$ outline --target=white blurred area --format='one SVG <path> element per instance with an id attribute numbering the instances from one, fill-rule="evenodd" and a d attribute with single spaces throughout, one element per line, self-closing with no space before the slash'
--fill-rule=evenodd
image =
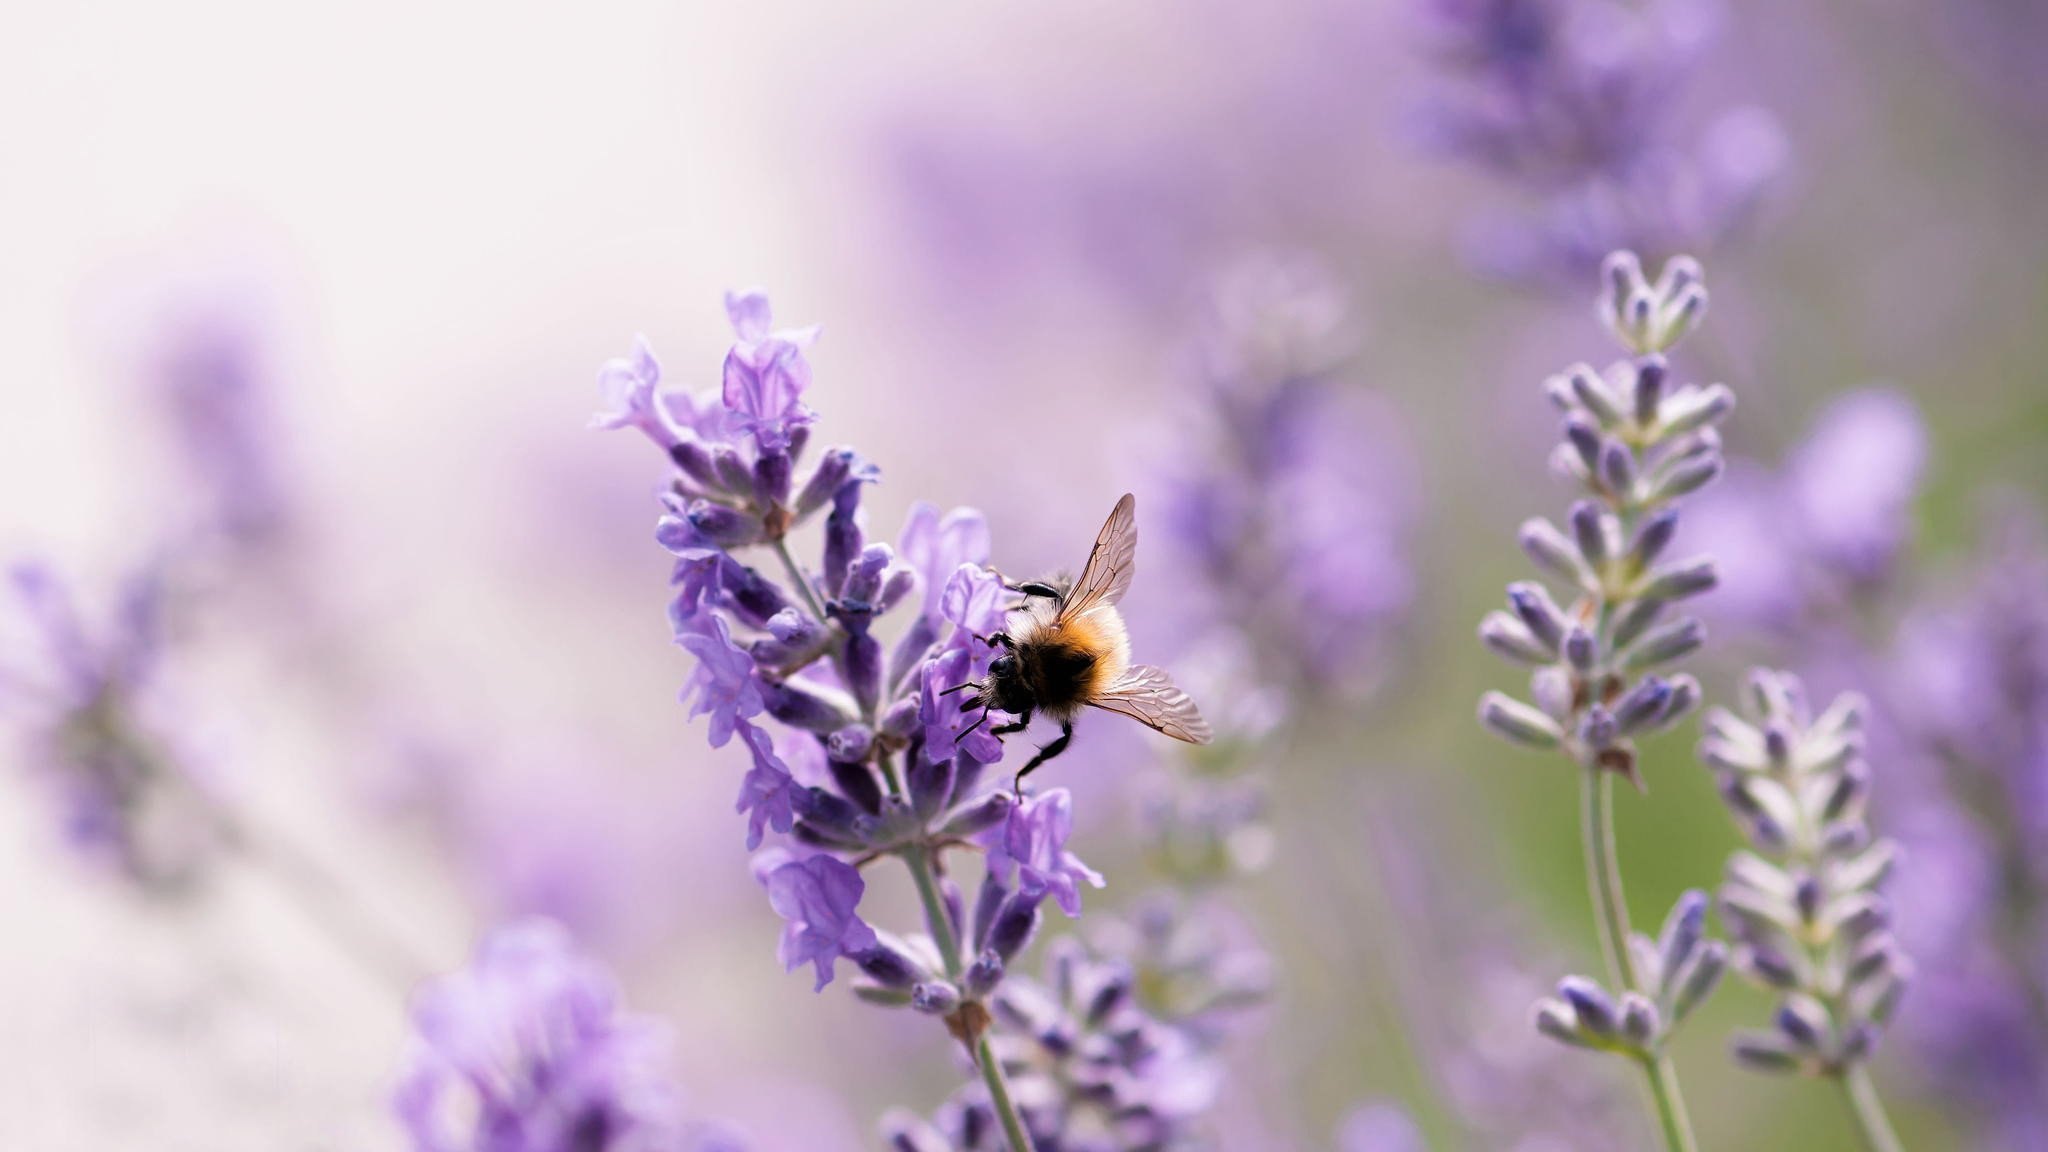
<path id="1" fill-rule="evenodd" d="M 839 440 L 876 436 L 886 416 L 857 413 L 859 366 L 881 363 L 892 340 L 878 296 L 834 278 L 851 260 L 843 184 L 805 111 L 826 103 L 849 35 L 872 33 L 877 11 L 802 4 L 197 4 L 17 6 L 0 38 L 0 318 L 7 419 L 0 421 L 0 554 L 46 554 L 95 591 L 150 544 L 169 492 L 136 366 L 187 296 L 224 292 L 263 299 L 284 427 L 317 539 L 319 605 L 371 660 L 365 672 L 508 774 L 539 771 L 562 800 L 494 816 L 497 837 L 598 844 L 661 882 L 611 918 L 622 930 L 601 945 L 622 964 L 634 1004 L 673 1020 L 691 1111 L 740 1121 L 780 1147 L 864 1147 L 874 1116 L 819 1086 L 874 1017 L 773 970 L 774 928 L 746 878 L 728 762 L 714 768 L 673 696 L 686 671 L 662 628 L 664 559 L 650 540 L 658 462 L 644 445 L 584 431 L 596 366 L 645 330 L 676 379 L 708 385 L 728 336 L 718 300 L 726 287 L 767 284 L 788 322 L 829 321 L 817 399 Z M 70 861 L 12 749 L 0 787 L 0 903 L 10 923 L 0 958 L 0 1148 L 37 1152 L 389 1149 L 401 1143 L 383 1105 L 403 1034 L 397 996 L 346 959 L 265 877 L 234 867 L 191 905 L 159 909 Z M 456 867 L 389 811 L 396 769 L 380 760 L 381 703 L 352 715 L 318 699 L 317 644 L 270 650 L 241 636 L 186 670 L 182 693 L 241 802 L 355 886 L 372 915 L 442 968 L 458 963 L 480 925 Z M 577 782 L 626 802 L 579 814 Z M 918 440 L 909 431 L 866 443 L 879 456 Z M 891 45 L 869 39 L 869 67 L 886 72 Z M 883 524 L 898 520 L 908 491 L 879 502 Z M 932 28 L 904 19 L 904 53 Z"/>

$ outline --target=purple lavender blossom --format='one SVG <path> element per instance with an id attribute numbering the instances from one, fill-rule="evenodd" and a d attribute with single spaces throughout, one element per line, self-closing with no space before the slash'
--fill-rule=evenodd
<path id="1" fill-rule="evenodd" d="M 1475 263 L 1488 272 L 1516 278 L 1558 276 L 1571 283 L 1617 247 L 1662 254 L 1710 247 L 1742 221 L 1785 166 L 1787 146 L 1774 117 L 1752 106 L 1719 112 L 1695 143 L 1684 138 L 1677 114 L 1685 78 L 1714 38 L 1719 13 L 1705 0 L 1665 0 L 1635 8 L 1607 0 L 1429 0 L 1424 6 L 1426 35 L 1438 65 L 1438 82 L 1413 123 L 1424 147 L 1482 170 L 1521 194 L 1523 204 L 1477 223 L 1471 241 Z"/>
<path id="2" fill-rule="evenodd" d="M 815 967 L 817 991 L 832 981 L 836 959 L 876 947 L 876 932 L 855 913 L 866 886 L 855 868 L 829 856 L 818 855 L 776 867 L 765 879 L 772 908 L 786 921 L 778 956 L 788 971 L 810 962 Z"/>
<path id="3" fill-rule="evenodd" d="M 751 435 L 762 454 L 776 454 L 788 451 L 795 430 L 810 424 L 815 417 L 800 399 L 810 383 L 811 370 L 804 353 L 817 337 L 818 328 L 771 331 L 771 311 L 767 295 L 757 289 L 741 293 L 727 293 L 726 307 L 738 339 L 725 360 L 722 397 L 733 427 Z"/>
<path id="4" fill-rule="evenodd" d="M 1068 917 L 1080 916 L 1080 883 L 1102 888 L 1103 878 L 1065 847 L 1072 832 L 1071 793 L 1057 787 L 1012 808 L 1005 822 L 984 835 L 990 872 L 1028 897 L 1050 894 Z"/>
<path id="5" fill-rule="evenodd" d="M 722 618 L 711 616 L 688 620 L 689 629 L 678 633 L 677 642 L 698 658 L 699 664 L 682 692 L 685 700 L 695 697 L 690 716 L 710 714 L 709 738 L 712 748 L 723 747 L 750 718 L 760 715 L 764 706 L 752 656 L 733 642 L 729 626 Z"/>
<path id="6" fill-rule="evenodd" d="M 667 1033 L 656 1021 L 622 1012 L 615 986 L 598 962 L 578 953 L 565 932 L 548 921 L 527 921 L 497 930 L 483 941 L 470 967 L 421 986 L 412 1008 L 415 1037 L 392 1102 L 414 1152 L 668 1152 L 685 1148 L 676 1094 L 665 1074 Z"/>
<path id="7" fill-rule="evenodd" d="M 776 754 L 771 735 L 767 730 L 741 722 L 739 730 L 753 758 L 753 764 L 744 778 L 736 810 L 749 816 L 746 845 L 749 851 L 759 849 L 765 829 L 771 828 L 778 833 L 789 833 L 792 829 L 800 788 L 788 767 Z"/>
<path id="8" fill-rule="evenodd" d="M 801 400 L 812 377 L 805 353 L 814 332 L 773 332 L 766 297 L 748 292 L 726 300 L 737 338 L 725 362 L 721 389 L 691 397 L 664 391 L 646 349 L 609 371 L 600 427 L 640 427 L 673 465 L 654 537 L 676 557 L 669 617 L 675 638 L 697 661 L 683 694 L 717 748 L 738 734 L 750 760 L 736 807 L 747 816 L 746 840 L 773 908 L 786 921 L 778 953 L 786 969 L 812 964 L 818 991 L 831 981 L 839 958 L 856 962 L 861 998 L 942 1018 L 949 1035 L 973 1053 L 992 1107 L 1015 1147 L 1027 1143 L 991 1048 L 992 1007 L 1010 966 L 1035 935 L 1047 895 L 1077 916 L 1080 882 L 1102 882 L 1065 847 L 1071 828 L 1070 797 L 1058 790 L 1020 809 L 1008 788 L 984 771 L 1003 754 L 982 709 L 969 710 L 960 689 L 987 677 L 993 634 L 1012 605 L 1000 578 L 987 568 L 988 532 L 978 513 L 915 507 L 896 547 L 870 539 L 860 501 L 879 471 L 849 447 L 806 456 L 814 416 Z M 926 923 L 918 935 L 878 931 L 859 915 L 867 885 L 860 870 L 888 858 L 904 863 L 917 887 Z M 972 918 L 940 860 L 986 841 L 990 859 Z M 815 524 L 819 547 L 814 564 L 798 559 L 794 534 Z M 877 627 L 892 617 L 905 624 L 888 652 Z M 764 846 L 771 831 L 795 844 Z"/>
<path id="9" fill-rule="evenodd" d="M 923 596 L 923 614 L 927 617 L 940 617 L 941 599 L 962 564 L 983 569 L 991 558 L 991 537 L 985 518 L 971 509 L 957 508 L 942 515 L 936 506 L 922 500 L 912 506 L 897 547 L 897 554 L 917 573 Z"/>
<path id="10" fill-rule="evenodd" d="M 629 356 L 607 361 L 600 370 L 598 380 L 602 408 L 591 418 L 590 427 L 601 429 L 636 428 L 664 447 L 672 447 L 680 438 L 656 398 L 660 382 L 660 367 L 645 338 L 636 336 L 633 351 Z"/>

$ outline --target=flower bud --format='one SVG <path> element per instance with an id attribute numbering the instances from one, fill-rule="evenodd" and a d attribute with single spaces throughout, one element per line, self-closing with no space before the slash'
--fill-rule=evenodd
<path id="1" fill-rule="evenodd" d="M 1479 714 L 1481 722 L 1487 729 L 1509 741 L 1536 748 L 1556 748 L 1564 735 L 1555 722 L 1543 713 L 1498 692 L 1488 692 L 1481 700 Z"/>
<path id="2" fill-rule="evenodd" d="M 916 985 L 912 990 L 911 1004 L 914 1009 L 925 1014 L 942 1016 L 951 1013 L 960 1006 L 962 999 L 960 990 L 944 980 L 933 980 Z"/>

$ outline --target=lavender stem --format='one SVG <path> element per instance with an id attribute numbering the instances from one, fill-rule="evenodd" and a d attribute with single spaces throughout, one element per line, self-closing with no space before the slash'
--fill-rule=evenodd
<path id="1" fill-rule="evenodd" d="M 1865 1144 L 1873 1152 L 1903 1152 L 1903 1146 L 1891 1125 L 1876 1088 L 1865 1064 L 1860 1062 L 1850 1066 L 1839 1078 Z"/>
<path id="2" fill-rule="evenodd" d="M 1624 945 L 1630 931 L 1621 880 L 1616 861 L 1613 821 L 1613 776 L 1594 765 L 1582 769 L 1581 807 L 1582 827 L 1589 891 L 1594 908 L 1602 953 L 1610 983 L 1634 989 L 1637 983 Z"/>
<path id="3" fill-rule="evenodd" d="M 988 1037 L 985 1032 L 977 1041 L 975 1053 L 992 1106 L 1002 1126 L 1012 1152 L 1034 1152 L 1034 1145 L 1013 1100 Z"/>
<path id="4" fill-rule="evenodd" d="M 807 608 L 813 618 L 822 623 L 827 623 L 828 619 L 808 577 L 804 575 L 790 551 L 785 537 L 776 537 L 772 546 L 791 580 L 800 592 Z"/>
<path id="5" fill-rule="evenodd" d="M 961 981 L 964 970 L 960 949 L 940 893 L 930 854 L 923 846 L 904 849 L 902 856 L 916 886 L 931 936 L 940 953 L 948 978 L 956 983 Z M 1035 1148 L 1012 1096 L 985 1029 L 974 1040 L 973 1054 L 990 1097 L 990 1104 L 1003 1128 L 1011 1152 L 1035 1152 Z"/>
<path id="6" fill-rule="evenodd" d="M 1616 985 L 1635 992 L 1645 991 L 1625 946 L 1630 932 L 1623 887 L 1616 856 L 1613 815 L 1613 774 L 1593 764 L 1582 769 L 1582 825 L 1589 889 L 1609 978 Z M 1665 1147 L 1673 1152 L 1694 1152 L 1695 1146 L 1676 1071 L 1669 1057 L 1661 1052 L 1639 1061 L 1657 1112 Z"/>

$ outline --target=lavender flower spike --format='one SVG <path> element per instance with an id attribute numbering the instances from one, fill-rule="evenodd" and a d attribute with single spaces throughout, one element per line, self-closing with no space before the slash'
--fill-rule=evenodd
<path id="1" fill-rule="evenodd" d="M 851 447 L 806 454 L 816 417 L 804 401 L 814 376 L 807 354 L 816 330 L 774 330 L 766 296 L 745 291 L 725 300 L 735 336 L 715 387 L 692 394 L 666 388 L 646 347 L 606 367 L 600 427 L 640 427 L 663 452 L 670 470 L 654 539 L 675 558 L 669 620 L 675 639 L 696 660 L 683 694 L 715 749 L 738 742 L 749 759 L 736 805 L 771 905 L 785 922 L 778 953 L 786 970 L 810 964 L 821 991 L 843 957 L 860 968 L 856 994 L 877 1005 L 913 1008 L 941 1017 L 949 1034 L 973 1053 L 988 1105 L 1013 1150 L 1030 1152 L 1029 1136 L 991 1048 L 992 1006 L 1010 965 L 1037 928 L 1046 896 L 1078 915 L 1080 884 L 1102 881 L 1065 847 L 1073 822 L 1067 793 L 1053 792 L 1021 812 L 987 768 L 1001 758 L 1001 744 L 953 686 L 986 680 L 992 655 L 983 637 L 1000 630 L 1010 603 L 1000 578 L 988 570 L 989 532 L 979 513 L 917 506 L 896 547 L 870 536 L 861 497 L 880 472 Z M 865 866 L 899 860 L 911 874 L 924 915 L 923 933 L 880 933 L 861 916 Z M 981 905 L 970 927 L 959 891 L 940 866 L 943 854 L 971 850 L 989 840 L 991 861 Z M 791 544 L 808 524 L 823 546 L 801 559 Z"/>
<path id="2" fill-rule="evenodd" d="M 1846 1078 L 1867 1061 L 1911 977 L 1911 965 L 1888 932 L 1892 915 L 1881 891 L 1897 852 L 1890 840 L 1873 840 L 1863 818 L 1869 774 L 1861 759 L 1864 702 L 1845 694 L 1817 717 L 1809 711 L 1799 679 L 1785 672 L 1752 671 L 1742 717 L 1718 709 L 1709 715 L 1700 757 L 1715 769 L 1728 803 L 1756 849 L 1731 858 L 1721 900 L 1723 915 L 1739 942 L 1735 965 L 1755 982 L 1783 993 L 1773 1033 L 1738 1037 L 1736 1058 L 1761 1070 Z"/>
<path id="3" fill-rule="evenodd" d="M 1535 583 L 1509 585 L 1507 610 L 1488 615 L 1479 632 L 1488 648 L 1531 671 L 1529 702 L 1489 691 L 1480 703 L 1481 724 L 1506 740 L 1532 749 L 1560 751 L 1581 770 L 1583 836 L 1588 874 L 1610 985 L 1570 976 L 1534 1012 L 1541 1033 L 1573 1046 L 1625 1055 L 1646 1072 L 1668 1150 L 1690 1152 L 1692 1137 L 1665 1042 L 1712 987 L 1725 963 L 1721 946 L 1701 939 L 1704 896 L 1683 896 L 1658 941 L 1630 932 L 1613 845 L 1613 778 L 1619 774 L 1642 788 L 1634 742 L 1670 727 L 1698 706 L 1700 689 L 1692 676 L 1651 672 L 1698 649 L 1705 631 L 1692 617 L 1666 618 L 1674 604 L 1712 589 L 1718 581 L 1711 557 L 1666 558 L 1680 526 L 1679 501 L 1718 476 L 1722 464 L 1715 425 L 1733 409 L 1733 395 L 1723 386 L 1674 385 L 1666 354 L 1701 320 L 1707 300 L 1701 269 L 1690 257 L 1673 258 L 1652 282 L 1632 253 L 1616 252 L 1604 262 L 1600 318 L 1632 356 L 1601 373 L 1581 364 L 1548 380 L 1545 391 L 1563 415 L 1552 469 L 1582 491 L 1561 528 L 1540 519 L 1525 524 L 1519 535 L 1524 548 L 1568 599 L 1560 602 Z"/>

